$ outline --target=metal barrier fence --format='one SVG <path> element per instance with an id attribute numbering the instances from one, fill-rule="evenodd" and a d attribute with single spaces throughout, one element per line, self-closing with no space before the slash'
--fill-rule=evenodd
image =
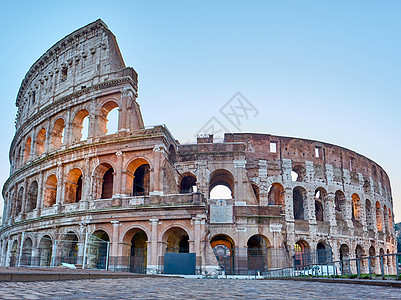
<path id="1" fill-rule="evenodd" d="M 48 234 L 42 235 L 38 235 L 34 233 L 27 234 L 23 233 L 21 239 L 24 243 L 18 248 L 17 244 L 12 245 L 9 257 L 9 266 L 54 267 L 65 263 L 73 265 L 78 268 L 103 269 L 107 269 L 109 261 L 109 242 L 105 241 L 94 235 L 87 234 L 81 237 L 76 234 L 71 232 L 55 238 L 51 238 Z"/>
<path id="2" fill-rule="evenodd" d="M 400 270 L 397 263 L 401 253 L 395 253 L 393 254 L 386 254 L 356 258 L 339 260 L 316 264 L 316 263 L 299 266 L 295 266 L 286 268 L 281 268 L 267 271 L 262 274 L 265 278 L 294 277 L 328 277 L 351 278 L 361 278 L 366 279 L 379 278 L 384 279 L 389 277 L 400 279 Z"/>

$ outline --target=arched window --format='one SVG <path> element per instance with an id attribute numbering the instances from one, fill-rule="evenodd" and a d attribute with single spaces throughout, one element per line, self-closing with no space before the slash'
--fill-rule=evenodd
<path id="1" fill-rule="evenodd" d="M 65 196 L 64 203 L 75 203 L 80 201 L 82 197 L 82 173 L 80 169 L 74 168 L 68 174 L 65 184 Z"/>
<path id="2" fill-rule="evenodd" d="M 112 198 L 113 194 L 113 188 L 114 172 L 113 168 L 110 168 L 104 173 L 102 185 L 102 190 L 101 199 L 107 199 Z"/>
<path id="3" fill-rule="evenodd" d="M 285 191 L 282 185 L 278 183 L 273 183 L 270 188 L 269 192 L 268 193 L 268 204 L 271 205 L 284 205 L 285 203 L 285 198 L 284 200 L 285 195 Z"/>
<path id="4" fill-rule="evenodd" d="M 30 212 L 34 210 L 36 208 L 38 192 L 38 185 L 37 181 L 33 181 L 30 186 L 28 190 L 26 206 L 26 212 Z"/>
<path id="5" fill-rule="evenodd" d="M 100 110 L 98 121 L 97 136 L 103 136 L 107 134 L 113 134 L 117 132 L 118 130 L 118 124 L 119 114 L 118 105 L 113 101 L 109 101 L 104 104 Z"/>
<path id="6" fill-rule="evenodd" d="M 22 206 L 23 196 L 24 190 L 21 186 L 18 192 L 15 204 L 15 216 L 17 216 L 20 212 L 21 214 Z"/>
<path id="7" fill-rule="evenodd" d="M 359 222 L 361 221 L 361 210 L 360 199 L 359 197 L 355 192 L 352 196 L 352 201 L 353 205 L 352 210 L 352 219 Z"/>
<path id="8" fill-rule="evenodd" d="M 231 173 L 226 170 L 220 169 L 215 171 L 210 175 L 209 190 L 209 199 L 233 199 L 234 183 L 234 179 Z"/>
<path id="9" fill-rule="evenodd" d="M 32 145 L 31 137 L 28 137 L 25 143 L 25 145 L 23 157 L 23 162 L 25 163 L 29 160 L 31 151 L 31 143 Z"/>
<path id="10" fill-rule="evenodd" d="M 51 135 L 51 150 L 54 150 L 60 148 L 64 140 L 64 136 L 65 124 L 64 120 L 60 118 L 55 122 Z"/>
<path id="11" fill-rule="evenodd" d="M 36 154 L 37 156 L 41 156 L 44 152 L 45 148 L 46 130 L 43 128 L 38 132 L 37 137 L 35 142 L 36 144 Z"/>
<path id="12" fill-rule="evenodd" d="M 127 185 L 126 188 L 128 193 L 134 196 L 145 196 L 149 195 L 150 191 L 150 165 L 146 160 L 142 158 L 138 158 L 131 162 L 128 166 L 126 174 L 128 177 L 126 181 Z"/>
<path id="13" fill-rule="evenodd" d="M 50 175 L 47 180 L 45 186 L 44 198 L 43 205 L 45 207 L 49 207 L 53 206 L 56 202 L 57 188 L 57 177 L 54 175 Z"/>
<path id="14" fill-rule="evenodd" d="M 310 261 L 309 249 L 309 245 L 304 241 L 298 241 L 295 245 L 294 249 L 295 251 L 294 264 L 297 268 L 297 266 L 309 265 Z"/>
<path id="15" fill-rule="evenodd" d="M 180 194 L 183 194 L 197 192 L 196 179 L 196 177 L 195 176 L 191 174 L 187 174 L 181 179 L 180 188 Z"/>
<path id="16" fill-rule="evenodd" d="M 84 140 L 86 140 L 88 136 L 89 122 L 89 114 L 87 110 L 84 109 L 77 112 L 73 120 L 71 131 L 71 135 L 72 139 L 71 138 L 72 143 L 78 142 Z"/>
<path id="17" fill-rule="evenodd" d="M 383 231 L 383 213 L 379 202 L 377 200 L 376 205 L 376 219 L 377 231 Z"/>
<path id="18" fill-rule="evenodd" d="M 295 187 L 293 190 L 293 207 L 294 219 L 304 220 L 305 218 L 305 210 L 304 210 L 306 206 L 306 190 L 301 187 Z"/>
<path id="19" fill-rule="evenodd" d="M 306 173 L 306 169 L 302 166 L 300 165 L 296 165 L 292 168 L 291 177 L 292 181 L 299 182 L 303 182 L 305 178 Z"/>
<path id="20" fill-rule="evenodd" d="M 342 221 L 346 220 L 346 201 L 344 193 L 342 191 L 338 190 L 335 194 L 335 205 L 336 217 L 337 221 L 342 220 Z"/>

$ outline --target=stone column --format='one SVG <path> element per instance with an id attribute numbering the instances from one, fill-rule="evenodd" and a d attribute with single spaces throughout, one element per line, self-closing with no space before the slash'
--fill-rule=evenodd
<path id="1" fill-rule="evenodd" d="M 119 255 L 118 251 L 119 241 L 119 231 L 121 224 L 119 221 L 120 220 L 112 220 L 111 223 L 113 227 L 113 229 L 111 239 L 111 244 L 109 257 L 118 257 Z M 114 261 L 112 260 L 111 260 L 112 262 Z"/>
<path id="2" fill-rule="evenodd" d="M 44 175 L 42 171 L 41 170 L 39 174 L 38 187 L 38 191 L 37 198 L 36 207 L 34 210 L 34 215 L 35 217 L 39 217 L 43 203 L 43 199 L 44 185 L 43 181 L 44 177 Z"/>
<path id="3" fill-rule="evenodd" d="M 235 200 L 235 204 L 238 205 L 246 205 L 247 203 L 247 195 L 246 197 L 247 189 L 247 181 L 248 181 L 245 175 L 245 166 L 246 162 L 245 158 L 242 159 L 234 160 L 234 175 L 233 173 L 234 179 L 234 194 L 233 196 Z"/>
<path id="4" fill-rule="evenodd" d="M 23 189 L 24 191 L 22 199 L 21 214 L 22 218 L 21 218 L 22 220 L 25 219 L 26 209 L 27 196 L 28 186 L 28 182 L 26 178 L 24 178 L 23 185 L 24 189 Z"/>
<path id="5" fill-rule="evenodd" d="M 123 175 L 123 167 L 124 153 L 120 151 L 119 150 L 116 154 L 117 158 L 117 163 L 116 170 L 114 170 L 114 176 L 113 191 L 113 195 L 120 195 L 125 193 L 125 192 L 122 185 L 123 181 L 122 179 Z"/>
<path id="6" fill-rule="evenodd" d="M 57 189 L 56 200 L 56 204 L 53 205 L 56 207 L 56 212 L 60 212 L 62 201 L 64 197 L 64 167 L 62 163 L 59 163 L 57 169 Z"/>
<path id="7" fill-rule="evenodd" d="M 161 146 L 155 146 L 153 150 L 153 157 L 154 155 L 153 165 L 151 171 L 150 193 L 148 194 L 153 195 L 163 195 L 162 184 L 162 180 L 160 175 L 161 173 L 161 168 L 160 168 L 163 161 L 163 156 L 164 148 Z"/>
<path id="8" fill-rule="evenodd" d="M 304 215 L 308 217 L 307 218 L 311 224 L 316 224 L 315 202 L 315 194 L 313 190 L 309 190 L 306 194 L 307 200 L 306 198 L 306 203 L 305 207 L 306 211 L 304 211 Z"/>
<path id="9" fill-rule="evenodd" d="M 50 129 L 51 131 L 51 125 L 49 120 L 48 119 L 46 129 L 45 144 L 44 149 L 44 153 L 48 153 L 49 152 L 51 147 L 50 148 L 51 142 L 51 134 Z"/>
<path id="10" fill-rule="evenodd" d="M 147 267 L 149 272 L 153 272 L 153 271 L 157 270 L 158 264 L 157 257 L 158 259 L 158 253 L 157 249 L 158 243 L 158 223 L 159 219 L 148 219 L 151 223 L 151 230 L 150 245 L 150 249 L 148 249 L 148 254 L 150 251 L 150 257 L 148 256 L 149 258 Z"/>

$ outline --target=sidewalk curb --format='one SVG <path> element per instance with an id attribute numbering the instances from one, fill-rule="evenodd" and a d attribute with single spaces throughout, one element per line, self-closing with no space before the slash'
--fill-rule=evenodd
<path id="1" fill-rule="evenodd" d="M 383 280 L 375 280 L 353 279 L 345 279 L 337 278 L 339 279 L 329 278 L 276 278 L 266 278 L 258 280 L 278 280 L 299 281 L 313 281 L 315 282 L 334 283 L 352 284 L 369 285 L 384 286 L 388 287 L 401 288 L 401 281 Z"/>

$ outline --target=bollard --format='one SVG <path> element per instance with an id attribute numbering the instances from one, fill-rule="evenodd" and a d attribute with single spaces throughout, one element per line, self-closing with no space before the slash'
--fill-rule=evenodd
<path id="1" fill-rule="evenodd" d="M 357 265 L 357 278 L 359 279 L 361 274 L 360 269 L 360 261 L 358 257 L 356 261 Z"/>

